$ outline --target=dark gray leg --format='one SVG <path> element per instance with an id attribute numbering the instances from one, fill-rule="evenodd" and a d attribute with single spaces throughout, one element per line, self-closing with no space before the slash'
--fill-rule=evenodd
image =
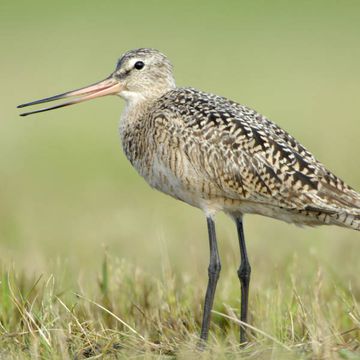
<path id="1" fill-rule="evenodd" d="M 208 337 L 211 315 L 216 287 L 220 272 L 221 268 L 220 258 L 218 252 L 214 221 L 213 221 L 211 217 L 207 217 L 207 222 L 209 238 L 210 252 L 210 263 L 208 269 L 208 277 L 209 277 L 207 289 L 205 299 L 202 325 L 200 338 L 204 341 L 206 341 Z"/>
<path id="2" fill-rule="evenodd" d="M 238 270 L 238 275 L 241 285 L 241 311 L 240 320 L 247 323 L 248 315 L 248 305 L 249 285 L 250 281 L 251 267 L 248 259 L 243 228 L 242 218 L 235 218 L 236 223 L 240 248 L 241 262 L 240 266 Z M 240 326 L 240 343 L 246 343 L 246 330 L 244 326 Z"/>

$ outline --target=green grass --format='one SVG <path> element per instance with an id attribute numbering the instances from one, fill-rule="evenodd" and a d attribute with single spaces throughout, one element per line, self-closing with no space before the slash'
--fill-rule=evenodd
<path id="1" fill-rule="evenodd" d="M 238 295 L 228 269 L 222 274 L 216 303 L 208 348 L 201 354 L 196 347 L 201 315 L 203 284 L 194 276 L 184 276 L 176 275 L 170 265 L 165 266 L 160 277 L 154 277 L 139 268 L 106 255 L 96 284 L 88 291 L 87 279 L 79 279 L 78 284 L 70 289 L 61 280 L 61 271 L 46 277 L 33 278 L 23 273 L 3 272 L 0 290 L 2 300 L 0 312 L 1 334 L 1 346 L 0 357 L 12 357 L 21 359 L 48 358 L 68 359 L 106 356 L 115 358 L 142 357 L 150 358 L 158 356 L 184 358 L 234 358 L 238 356 L 248 359 L 256 358 L 311 359 L 315 358 L 359 359 L 360 323 L 360 306 L 355 299 L 360 293 L 326 275 L 325 269 L 311 261 L 317 269 L 312 275 L 299 269 L 298 259 L 291 260 L 285 269 L 275 271 L 265 289 L 254 288 L 251 295 L 250 317 L 252 326 L 249 332 L 251 342 L 245 349 L 238 346 L 239 331 L 237 323 Z"/>
<path id="2" fill-rule="evenodd" d="M 360 241 L 358 232 L 331 227 L 301 229 L 269 219 L 252 216 L 245 217 L 245 231 L 252 268 L 250 298 L 251 344 L 243 350 L 238 347 L 238 328 L 235 317 L 239 307 L 239 285 L 236 273 L 240 261 L 234 225 L 221 214 L 216 221 L 223 268 L 218 285 L 208 350 L 201 354 L 195 352 L 207 279 L 208 245 L 205 220 L 201 212 L 149 189 L 121 153 L 116 127 L 123 103 L 117 98 L 104 99 L 24 119 L 18 117 L 17 104 L 87 85 L 103 78 L 113 70 L 116 60 L 124 51 L 141 46 L 154 47 L 166 53 L 174 64 L 177 82 L 181 86 L 189 85 L 225 96 L 250 106 L 265 114 L 296 137 L 327 166 L 351 185 L 360 190 L 359 153 L 360 3 L 356 1 L 231 1 L 225 2 L 185 0 L 177 3 L 162 0 L 127 2 L 72 1 L 52 2 L 39 0 L 31 2 L 3 1 L 0 6 L 1 79 L 0 100 L 0 358 L 63 359 L 88 356 L 129 358 L 144 357 L 211 358 L 288 359 L 359 359 Z"/>

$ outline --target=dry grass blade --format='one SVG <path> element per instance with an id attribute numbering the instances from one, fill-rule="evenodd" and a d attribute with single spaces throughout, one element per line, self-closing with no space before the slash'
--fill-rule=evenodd
<path id="1" fill-rule="evenodd" d="M 360 328 L 360 323 L 359 319 L 356 318 L 352 312 L 349 312 L 349 315 L 350 317 L 358 327 L 359 330 Z"/>
<path id="2" fill-rule="evenodd" d="M 39 333 L 41 337 L 49 347 L 51 349 L 51 345 L 50 341 L 45 334 L 45 333 L 39 326 L 35 320 L 32 315 L 18 300 L 16 296 L 10 283 L 10 280 L 8 276 L 8 286 L 10 293 L 11 298 L 13 302 L 22 316 L 25 322 L 26 323 L 30 333 L 35 337 L 34 332 L 30 324 L 32 323 L 35 327 Z M 30 320 L 30 323 L 27 321 Z"/>
<path id="3" fill-rule="evenodd" d="M 235 317 L 213 310 L 212 312 L 223 317 L 232 321 L 238 324 L 246 327 L 256 332 L 272 341 L 288 351 L 292 351 L 292 349 L 286 345 L 281 342 L 277 339 L 261 330 L 253 326 L 242 321 Z"/>
<path id="4" fill-rule="evenodd" d="M 158 347 L 158 345 L 147 340 L 139 333 L 132 327 L 119 317 L 115 314 L 100 304 L 79 294 L 75 293 L 74 293 L 76 296 L 82 299 L 87 301 L 96 306 L 110 315 L 123 325 L 133 333 L 138 336 L 141 340 L 150 345 L 154 347 Z"/>
<path id="5" fill-rule="evenodd" d="M 82 333 L 87 340 L 90 346 L 91 344 L 91 342 L 86 331 L 85 330 L 78 319 L 73 313 L 60 298 L 56 296 L 56 298 L 58 301 L 72 317 L 75 321 L 79 328 Z"/>

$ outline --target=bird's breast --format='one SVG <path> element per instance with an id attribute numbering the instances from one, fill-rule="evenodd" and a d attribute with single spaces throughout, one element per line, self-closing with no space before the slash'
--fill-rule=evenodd
<path id="1" fill-rule="evenodd" d="M 162 192 L 196 207 L 204 209 L 211 206 L 211 199 L 216 197 L 216 188 L 205 177 L 198 173 L 185 149 L 185 142 L 177 138 L 163 126 L 145 121 L 138 121 L 128 122 L 120 123 L 120 134 L 123 150 L 126 156 L 132 165 L 150 186 Z"/>

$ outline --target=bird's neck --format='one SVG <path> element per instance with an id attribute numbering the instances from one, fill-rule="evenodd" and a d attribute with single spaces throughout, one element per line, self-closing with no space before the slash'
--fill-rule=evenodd
<path id="1" fill-rule="evenodd" d="M 175 84 L 171 84 L 171 86 L 161 87 L 147 91 L 141 92 L 135 92 L 127 90 L 122 91 L 120 95 L 126 102 L 125 108 L 121 120 L 126 123 L 134 121 L 147 111 L 151 106 L 155 102 L 164 95 L 175 88 Z"/>
<path id="2" fill-rule="evenodd" d="M 131 108 L 135 106 L 140 106 L 144 103 L 149 103 L 155 101 L 171 90 L 175 89 L 175 84 L 172 84 L 168 86 L 163 86 L 155 88 L 149 89 L 145 89 L 140 92 L 127 90 L 123 90 L 119 95 L 124 99 L 126 103 L 126 107 Z"/>
<path id="3" fill-rule="evenodd" d="M 157 99 L 163 95 L 147 97 L 142 94 L 131 92 L 125 91 L 121 95 L 126 101 L 125 107 L 121 115 L 119 127 L 120 132 L 121 136 L 126 131 L 131 131 L 132 128 L 135 127 L 137 122 L 144 117 L 153 104 Z"/>
<path id="4" fill-rule="evenodd" d="M 158 97 L 147 97 L 142 94 L 129 92 L 126 92 L 124 97 L 126 102 L 124 111 L 122 115 L 122 121 L 127 123 L 133 121 L 143 114 L 153 102 L 157 100 Z"/>
<path id="5" fill-rule="evenodd" d="M 144 140 L 144 132 L 148 125 L 146 119 L 148 119 L 148 115 L 154 103 L 159 98 L 148 98 L 130 94 L 128 94 L 125 107 L 121 115 L 119 126 L 119 132 L 124 153 L 131 163 L 137 168 L 136 163 L 144 156 L 144 152 L 139 150 L 142 145 L 142 141 Z"/>

